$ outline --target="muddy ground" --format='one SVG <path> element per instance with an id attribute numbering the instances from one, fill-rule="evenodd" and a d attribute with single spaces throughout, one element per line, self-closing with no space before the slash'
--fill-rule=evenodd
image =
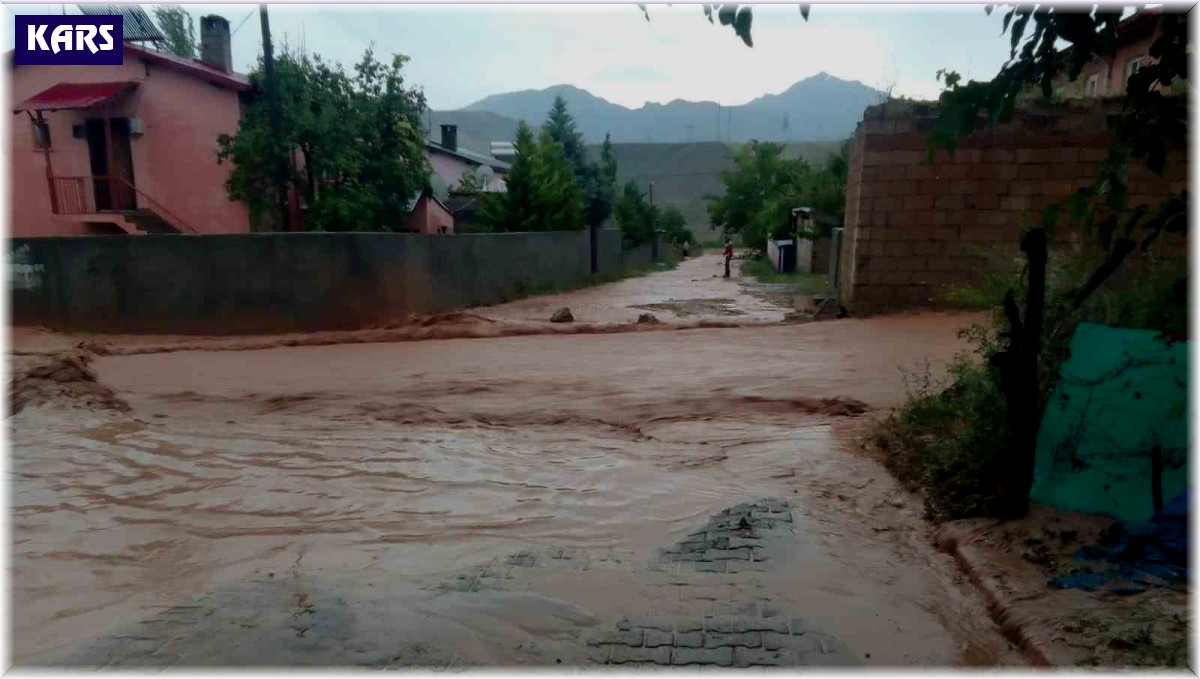
<path id="1" fill-rule="evenodd" d="M 854 444 L 867 415 L 898 404 L 903 394 L 902 368 L 939 371 L 961 346 L 955 331 L 976 317 L 937 313 L 771 326 L 791 309 L 768 310 L 736 280 L 711 279 L 720 259 L 707 257 L 640 279 L 431 320 L 441 339 L 363 333 L 221 339 L 85 337 L 28 329 L 14 330 L 15 368 L 50 364 L 45 355 L 88 341 L 93 350 L 16 385 L 24 407 L 13 417 L 13 660 L 21 665 L 156 666 L 268 664 L 459 667 L 494 664 L 870 665 L 943 666 L 1023 664 L 1030 658 L 1002 636 L 978 591 L 934 542 L 920 505 Z M 649 305 L 699 299 L 723 300 L 689 318 L 660 308 L 663 331 L 644 331 L 631 322 Z M 602 331 L 560 335 L 544 319 L 564 304 Z M 748 327 L 676 327 L 681 321 L 713 321 L 733 307 Z M 528 328 L 521 336 L 483 335 L 477 328 Z"/>

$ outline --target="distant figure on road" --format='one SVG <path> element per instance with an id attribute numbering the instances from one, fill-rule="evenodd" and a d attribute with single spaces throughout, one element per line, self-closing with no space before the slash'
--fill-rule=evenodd
<path id="1" fill-rule="evenodd" d="M 733 255 L 733 247 L 730 239 L 726 239 L 724 250 L 724 278 L 730 278 L 730 266 Z"/>

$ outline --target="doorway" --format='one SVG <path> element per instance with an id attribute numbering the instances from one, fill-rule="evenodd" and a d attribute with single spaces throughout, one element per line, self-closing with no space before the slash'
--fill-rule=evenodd
<path id="1" fill-rule="evenodd" d="M 106 131 L 105 120 L 101 118 L 87 118 L 85 124 L 96 211 L 117 210 L 132 210 L 137 208 L 132 156 L 130 125 L 128 118 L 110 118 L 112 157 L 111 169 L 108 157 L 109 146 L 106 142 Z M 126 181 L 110 181 L 109 176 L 120 178 Z"/>

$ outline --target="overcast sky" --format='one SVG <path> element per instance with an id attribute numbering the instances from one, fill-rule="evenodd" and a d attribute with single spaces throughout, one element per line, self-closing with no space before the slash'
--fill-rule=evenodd
<path id="1" fill-rule="evenodd" d="M 815 5 L 806 24 L 795 4 L 755 7 L 754 48 L 748 48 L 726 27 L 709 25 L 699 5 L 651 5 L 649 23 L 635 5 L 270 5 L 271 30 L 277 41 L 302 42 L 308 50 L 350 66 L 373 41 L 378 54 L 402 53 L 412 58 L 407 70 L 409 82 L 422 88 L 434 109 L 456 109 L 492 94 L 569 83 L 627 107 L 676 99 L 717 101 L 725 105 L 739 105 L 763 94 L 780 92 L 796 81 L 823 72 L 903 95 L 932 99 L 939 92 L 935 71 L 947 67 L 981 79 L 993 75 L 1008 56 L 1007 40 L 1001 36 L 1001 15 L 986 16 L 982 5 L 933 6 Z M 256 5 L 187 5 L 194 18 L 215 12 L 232 22 L 234 67 L 243 71 L 252 68 L 261 50 L 261 30 Z M 13 13 L 61 13 L 62 5 L 6 5 L 4 50 L 12 49 Z M 74 5 L 67 5 L 67 13 L 79 13 Z"/>

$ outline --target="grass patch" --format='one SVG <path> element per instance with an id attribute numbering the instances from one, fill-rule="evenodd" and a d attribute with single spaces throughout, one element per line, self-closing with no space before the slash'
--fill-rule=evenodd
<path id="1" fill-rule="evenodd" d="M 827 274 L 794 272 L 790 273 L 780 273 L 775 270 L 771 262 L 764 258 L 742 260 L 741 265 L 741 272 L 744 276 L 753 277 L 757 282 L 767 284 L 790 284 L 794 286 L 796 292 L 818 294 L 827 292 L 829 287 Z"/>

